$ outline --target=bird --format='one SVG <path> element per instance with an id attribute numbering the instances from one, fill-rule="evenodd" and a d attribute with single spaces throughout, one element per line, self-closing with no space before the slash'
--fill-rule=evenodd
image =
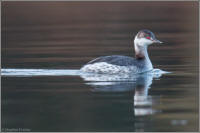
<path id="1" fill-rule="evenodd" d="M 154 33 L 149 30 L 145 29 L 142 30 L 141 30 L 135 35 L 134 42 L 135 58 L 127 56 L 119 55 L 101 56 L 97 58 L 90 61 L 86 64 L 80 68 L 80 71 L 86 73 L 109 74 L 113 74 L 136 73 L 144 73 L 153 70 L 153 66 L 148 54 L 148 46 L 155 43 L 164 43 L 155 38 Z"/>

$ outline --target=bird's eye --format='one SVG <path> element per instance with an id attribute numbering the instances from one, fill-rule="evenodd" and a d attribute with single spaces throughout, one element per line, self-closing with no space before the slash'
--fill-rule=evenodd
<path id="1" fill-rule="evenodd" d="M 150 40 L 152 38 L 149 37 L 147 37 L 145 38 Z"/>

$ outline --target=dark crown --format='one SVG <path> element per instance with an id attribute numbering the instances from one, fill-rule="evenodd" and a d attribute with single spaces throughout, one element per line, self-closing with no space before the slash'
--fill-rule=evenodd
<path id="1" fill-rule="evenodd" d="M 155 38 L 155 36 L 150 30 L 144 29 L 145 30 L 140 30 L 137 34 L 137 38 L 144 38 L 148 37 Z"/>

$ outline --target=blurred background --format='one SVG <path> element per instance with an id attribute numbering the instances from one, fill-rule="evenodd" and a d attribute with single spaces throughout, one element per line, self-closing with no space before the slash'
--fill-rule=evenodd
<path id="1" fill-rule="evenodd" d="M 164 46 L 159 46 L 155 45 L 149 48 L 151 58 L 154 64 L 163 64 L 160 55 L 164 58 L 168 58 L 168 64 L 175 60 L 179 62 L 192 61 L 197 64 L 198 52 L 198 24 L 198 2 L 2 2 L 2 68 L 79 68 L 88 61 L 98 56 L 105 55 L 119 54 L 124 55 L 134 56 L 133 39 L 137 32 L 142 29 L 148 29 L 155 33 L 158 39 L 164 42 Z M 179 56 L 188 56 L 188 58 L 183 60 Z M 171 61 L 168 57 L 175 56 Z M 162 48 L 167 50 L 161 50 Z"/>
<path id="2" fill-rule="evenodd" d="M 154 67 L 173 73 L 165 76 L 162 79 L 154 81 L 149 92 L 153 99 L 158 99 L 158 102 L 153 107 L 153 109 L 161 110 L 159 113 L 142 116 L 138 116 L 134 115 L 133 104 L 133 92 L 115 93 L 98 93 L 91 91 L 95 88 L 86 84 L 80 77 L 25 77 L 21 78 L 17 77 L 2 77 L 2 128 L 27 128 L 33 131 L 198 131 L 198 91 L 199 40 L 198 36 L 199 26 L 199 3 L 196 1 L 183 1 L 179 2 L 165 1 L 150 1 L 102 2 L 98 1 L 94 2 L 32 2 L 15 2 L 3 1 L 1 8 L 1 32 L 2 36 L 1 51 L 1 62 L 2 68 L 23 68 L 27 69 L 31 68 L 40 69 L 78 69 L 89 61 L 99 56 L 118 54 L 130 56 L 134 57 L 134 49 L 133 40 L 138 31 L 142 29 L 148 29 L 155 33 L 156 37 L 164 43 L 163 45 L 153 45 L 149 47 L 149 55 Z"/>

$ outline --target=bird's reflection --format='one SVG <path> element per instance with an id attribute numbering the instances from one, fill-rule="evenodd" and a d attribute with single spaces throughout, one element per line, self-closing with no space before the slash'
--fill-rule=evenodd
<path id="1" fill-rule="evenodd" d="M 155 99 L 152 98 L 152 96 L 148 95 L 148 91 L 152 83 L 153 79 L 153 78 L 157 78 L 161 77 L 162 74 L 157 74 L 150 72 L 148 73 L 141 74 L 135 75 L 131 74 L 117 75 L 112 75 L 92 74 L 82 74 L 81 76 L 85 81 L 89 81 L 85 83 L 93 87 L 93 90 L 91 91 L 100 92 L 117 92 L 134 91 L 133 102 L 133 107 L 135 116 L 140 116 L 153 114 L 157 111 L 152 108 L 153 103 L 154 105 Z"/>

